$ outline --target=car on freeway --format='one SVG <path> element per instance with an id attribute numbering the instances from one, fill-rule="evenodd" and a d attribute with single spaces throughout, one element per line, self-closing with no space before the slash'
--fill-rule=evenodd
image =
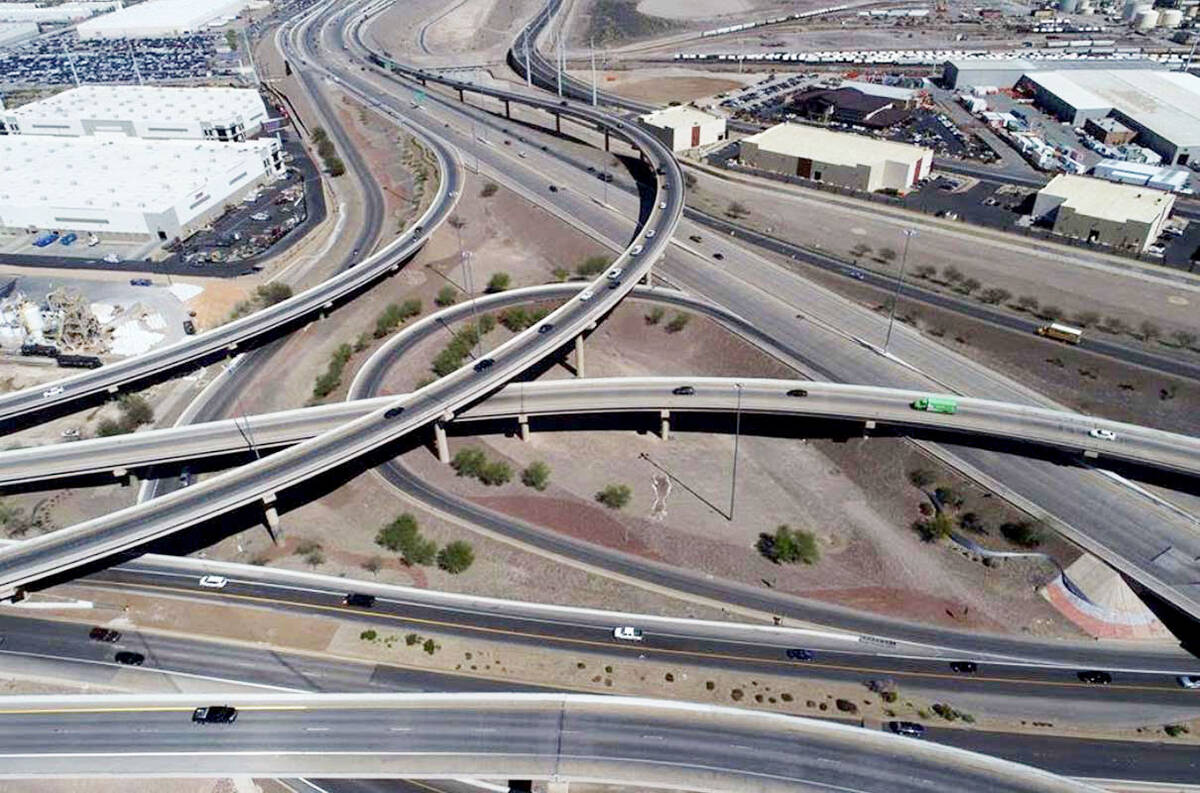
<path id="1" fill-rule="evenodd" d="M 617 279 L 618 280 L 610 280 L 608 284 L 608 289 L 614 289 L 618 288 L 621 284 L 621 280 Z"/>
<path id="2" fill-rule="evenodd" d="M 1089 430 L 1088 435 L 1093 438 L 1111 441 L 1116 439 L 1116 434 L 1110 430 L 1099 428 Z"/>
<path id="3" fill-rule="evenodd" d="M 484 358 L 475 363 L 474 368 L 474 372 L 483 372 L 490 368 L 494 365 L 494 360 L 489 358 Z"/>
<path id="4" fill-rule="evenodd" d="M 62 430 L 60 434 L 62 438 L 70 440 L 77 439 L 80 437 L 80 430 L 76 426 Z"/>
<path id="5" fill-rule="evenodd" d="M 133 286 L 143 286 L 143 287 L 152 285 L 152 280 L 145 278 L 136 278 L 130 280 L 130 285 Z"/>
<path id="6" fill-rule="evenodd" d="M 640 642 L 644 640 L 644 635 L 642 629 L 632 626 L 620 626 L 613 629 L 612 635 L 616 639 L 624 641 Z"/>
<path id="7" fill-rule="evenodd" d="M 371 608 L 375 604 L 376 598 L 372 595 L 357 593 L 349 593 L 343 599 L 343 604 L 349 606 L 365 608 Z"/>
<path id="8" fill-rule="evenodd" d="M 594 295 L 594 288 L 589 288 L 580 293 L 579 298 L 581 302 L 585 302 L 591 299 Z"/>
<path id="9" fill-rule="evenodd" d="M 786 650 L 786 657 L 791 660 L 808 662 L 814 660 L 815 656 L 813 652 L 809 650 L 801 648 L 794 648 Z"/>
<path id="10" fill-rule="evenodd" d="M 1107 685 L 1112 682 L 1112 678 L 1110 674 L 1104 671 L 1090 670 L 1077 672 L 1077 678 L 1082 682 L 1093 685 Z"/>
<path id="11" fill-rule="evenodd" d="M 663 201 L 659 203 L 659 209 L 664 209 L 664 211 L 667 207 L 667 202 Z"/>
<path id="12" fill-rule="evenodd" d="M 847 276 L 854 278 L 861 281 L 865 278 L 864 274 L 859 270 L 851 268 L 847 268 L 844 272 Z"/>
<path id="13" fill-rule="evenodd" d="M 719 252 L 713 252 L 712 257 L 716 260 L 721 261 L 725 258 L 723 253 Z"/>
<path id="14" fill-rule="evenodd" d="M 188 469 L 184 469 L 179 476 L 179 481 L 180 487 L 189 487 L 192 481 L 191 473 Z"/>
<path id="15" fill-rule="evenodd" d="M 141 666 L 145 660 L 145 656 L 141 653 L 129 651 L 120 651 L 115 654 L 114 659 L 119 664 L 134 666 Z"/>
<path id="16" fill-rule="evenodd" d="M 61 245 L 65 246 L 69 246 L 75 242 L 78 238 L 78 235 L 72 232 L 61 237 L 59 241 Z"/>
<path id="17" fill-rule="evenodd" d="M 221 589 L 225 587 L 228 583 L 228 579 L 222 576 L 214 575 L 205 575 L 198 580 L 199 586 L 206 588 Z"/>
<path id="18" fill-rule="evenodd" d="M 607 183 L 611 183 L 613 180 L 613 175 L 609 172 L 603 172 L 598 174 L 598 178 Z"/>
<path id="19" fill-rule="evenodd" d="M 543 334 L 549 332 L 553 329 L 554 325 L 551 323 L 545 323 L 538 327 L 538 334 Z"/>
<path id="20" fill-rule="evenodd" d="M 632 256 L 636 256 L 640 254 L 643 250 L 643 246 L 639 244 L 632 247 L 630 254 Z"/>
<path id="21" fill-rule="evenodd" d="M 694 387 L 689 385 L 675 387 L 672 392 L 674 395 L 687 396 L 694 395 L 695 391 Z"/>
<path id="22" fill-rule="evenodd" d="M 808 397 L 808 390 L 801 388 L 797 388 L 795 389 L 791 389 L 786 392 L 786 395 L 790 397 Z"/>
<path id="23" fill-rule="evenodd" d="M 92 628 L 89 633 L 89 638 L 94 641 L 98 641 L 110 643 L 115 643 L 119 641 L 122 634 L 118 631 L 98 626 Z"/>
<path id="24" fill-rule="evenodd" d="M 606 277 L 611 280 L 619 279 L 624 270 L 620 267 L 613 267 L 606 273 Z"/>
<path id="25" fill-rule="evenodd" d="M 548 189 L 549 189 L 549 191 L 554 193 L 558 192 L 559 188 L 555 185 L 551 184 Z"/>
<path id="26" fill-rule="evenodd" d="M 388 409 L 385 413 L 384 416 L 385 419 L 391 419 L 395 418 L 400 415 L 404 412 L 405 408 L 404 406 L 399 406 Z"/>
<path id="27" fill-rule="evenodd" d="M 260 222 L 264 222 L 270 219 L 270 215 L 268 213 L 259 211 L 255 213 L 250 216 L 253 220 Z"/>
<path id="28" fill-rule="evenodd" d="M 948 664 L 953 672 L 960 674 L 975 674 L 979 668 L 975 662 L 967 661 L 955 661 Z"/>
<path id="29" fill-rule="evenodd" d="M 1193 690 L 1200 689 L 1200 675 L 1182 675 L 1177 677 L 1178 684 L 1183 688 Z"/>
<path id="30" fill-rule="evenodd" d="M 50 398 L 62 394 L 65 390 L 63 386 L 54 386 L 43 391 L 42 394 L 43 398 Z"/>
<path id="31" fill-rule="evenodd" d="M 702 241 L 702 237 L 699 235 L 690 235 L 689 240 L 695 243 L 699 243 Z"/>
<path id="32" fill-rule="evenodd" d="M 182 326 L 185 334 L 189 335 L 193 335 L 196 333 L 196 329 L 195 325 L 193 321 L 189 319 L 183 321 Z"/>
<path id="33" fill-rule="evenodd" d="M 653 238 L 656 234 L 656 230 L 652 228 L 646 231 L 645 238 L 649 239 Z"/>
<path id="34" fill-rule="evenodd" d="M 103 257 L 103 261 L 110 264 L 117 264 L 122 261 L 119 255 L 115 253 L 110 253 Z"/>
<path id="35" fill-rule="evenodd" d="M 526 158 L 527 156 L 526 152 L 524 150 L 520 150 L 519 152 L 518 150 L 518 156 L 521 158 Z"/>
<path id="36" fill-rule="evenodd" d="M 192 722 L 197 723 L 207 724 L 211 723 L 222 724 L 227 724 L 235 722 L 237 717 L 237 709 L 231 706 L 208 706 L 195 709 L 192 716 Z"/>
<path id="37" fill-rule="evenodd" d="M 586 167 L 586 171 L 589 173 L 594 173 L 595 171 L 595 167 L 590 165 Z"/>
<path id="38" fill-rule="evenodd" d="M 905 721 L 889 721 L 887 724 L 888 729 L 895 734 L 919 738 L 924 736 L 925 732 L 924 726 L 918 723 Z"/>

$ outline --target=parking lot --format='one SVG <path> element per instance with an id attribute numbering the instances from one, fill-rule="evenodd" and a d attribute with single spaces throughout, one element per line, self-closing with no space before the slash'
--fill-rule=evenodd
<path id="1" fill-rule="evenodd" d="M 0 53 L 0 83 L 11 86 L 62 85 L 81 83 L 134 83 L 144 81 L 166 81 L 236 74 L 237 60 L 219 57 L 216 44 L 219 34 L 208 33 L 166 38 L 80 40 L 73 29 L 57 35 L 40 37 Z"/>

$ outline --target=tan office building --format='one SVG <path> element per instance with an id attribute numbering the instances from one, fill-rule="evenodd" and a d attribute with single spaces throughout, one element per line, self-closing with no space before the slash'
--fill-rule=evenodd
<path id="1" fill-rule="evenodd" d="M 1037 194 L 1033 212 L 1034 218 L 1052 221 L 1056 233 L 1118 248 L 1142 252 L 1159 237 L 1176 199 L 1172 193 L 1143 186 L 1120 184 L 1101 179 L 1062 174 L 1057 176 Z"/>
<path id="2" fill-rule="evenodd" d="M 740 141 L 739 157 L 742 165 L 817 181 L 823 181 L 863 191 L 892 190 L 906 193 L 931 170 L 933 153 L 930 149 L 799 124 L 783 123 Z"/>

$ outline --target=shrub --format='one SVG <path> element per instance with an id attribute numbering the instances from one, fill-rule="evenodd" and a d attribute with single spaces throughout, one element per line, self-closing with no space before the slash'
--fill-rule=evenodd
<path id="1" fill-rule="evenodd" d="M 896 258 L 897 254 L 895 250 L 889 247 L 884 247 L 878 253 L 878 257 L 881 261 L 886 262 L 892 261 Z"/>
<path id="2" fill-rule="evenodd" d="M 488 198 L 494 195 L 498 190 L 498 185 L 489 181 L 483 187 L 480 192 L 480 196 L 484 198 Z"/>
<path id="3" fill-rule="evenodd" d="M 362 564 L 363 569 L 373 574 L 377 574 L 383 567 L 383 561 L 381 557 L 374 555 L 367 559 Z"/>
<path id="4" fill-rule="evenodd" d="M 375 539 L 377 544 L 391 551 L 400 553 L 405 561 L 413 565 L 427 565 L 432 562 L 436 553 L 436 543 L 423 537 L 420 533 L 417 519 L 411 513 L 403 513 L 378 532 Z"/>
<path id="5" fill-rule="evenodd" d="M 448 573 L 457 574 L 465 571 L 473 564 L 474 556 L 472 546 L 467 542 L 459 540 L 449 543 L 437 553 L 437 566 Z"/>
<path id="6" fill-rule="evenodd" d="M 973 277 L 968 277 L 961 282 L 956 288 L 959 291 L 965 294 L 969 294 L 979 289 L 982 285 L 978 279 Z"/>
<path id="7" fill-rule="evenodd" d="M 360 632 L 360 639 L 367 641 L 376 641 L 378 634 L 374 629 L 368 629 Z"/>
<path id="8" fill-rule="evenodd" d="M 416 299 L 410 299 L 401 304 L 390 303 L 377 318 L 373 334 L 375 339 L 382 338 L 386 336 L 407 319 L 419 314 L 421 310 L 421 302 Z"/>
<path id="9" fill-rule="evenodd" d="M 840 712 L 849 713 L 857 713 L 858 711 L 857 705 L 853 702 L 846 699 L 839 698 L 835 701 L 835 705 Z"/>
<path id="10" fill-rule="evenodd" d="M 558 281 L 566 281 L 570 274 L 568 270 L 560 266 L 555 268 L 552 272 L 552 276 Z"/>
<path id="11" fill-rule="evenodd" d="M 774 534 L 760 533 L 756 546 L 761 555 L 777 564 L 792 564 L 800 562 L 810 565 L 818 561 L 820 556 L 819 548 L 815 536 L 810 532 L 803 530 L 793 530 L 789 525 L 779 525 Z"/>
<path id="12" fill-rule="evenodd" d="M 911 484 L 915 487 L 923 489 L 932 484 L 935 480 L 935 474 L 931 471 L 927 469 L 914 469 L 909 471 L 908 478 Z"/>
<path id="13" fill-rule="evenodd" d="M 422 648 L 427 654 L 432 655 L 440 648 L 432 638 L 430 639 L 426 639 L 422 646 Z"/>
<path id="14" fill-rule="evenodd" d="M 1027 311 L 1031 313 L 1036 312 L 1039 306 L 1040 301 L 1037 297 L 1030 295 L 1022 295 L 1016 299 L 1016 304 L 1019 309 Z"/>
<path id="15" fill-rule="evenodd" d="M 750 210 L 739 202 L 734 201 L 729 204 L 726 213 L 729 217 L 736 219 L 750 214 Z"/>
<path id="16" fill-rule="evenodd" d="M 612 260 L 608 256 L 596 255 L 587 258 L 576 267 L 576 273 L 581 276 L 590 277 L 597 275 L 607 269 Z"/>
<path id="17" fill-rule="evenodd" d="M 120 427 L 122 432 L 132 432 L 140 426 L 153 422 L 154 417 L 153 409 L 145 398 L 136 394 L 129 394 L 121 397 L 119 401 L 121 412 Z"/>
<path id="18" fill-rule="evenodd" d="M 496 293 L 504 291 L 510 286 L 511 278 L 506 272 L 498 272 L 493 274 L 489 280 L 485 291 L 488 293 Z"/>
<path id="19" fill-rule="evenodd" d="M 336 348 L 327 367 L 326 372 L 319 376 L 314 385 L 313 394 L 315 398 L 323 398 L 337 389 L 341 382 L 341 376 L 345 366 L 353 354 L 353 348 L 348 344 L 343 343 Z"/>
<path id="20" fill-rule="evenodd" d="M 984 533 L 986 528 L 982 520 L 976 512 L 967 512 L 960 516 L 959 521 L 960 527 L 965 530 L 977 533 Z"/>
<path id="21" fill-rule="evenodd" d="M 1013 544 L 1026 548 L 1034 548 L 1041 544 L 1044 538 L 1044 528 L 1040 522 L 1019 521 L 1005 523 L 1000 526 L 1001 534 Z"/>
<path id="22" fill-rule="evenodd" d="M 440 307 L 447 307 L 457 302 L 457 298 L 458 290 L 451 285 L 447 284 L 441 288 L 435 298 L 435 303 Z"/>
<path id="23" fill-rule="evenodd" d="M 656 325 L 662 320 L 665 315 L 665 309 L 660 306 L 656 306 L 646 313 L 645 318 L 646 324 L 651 325 Z"/>
<path id="24" fill-rule="evenodd" d="M 510 481 L 512 474 L 510 466 L 506 463 L 502 461 L 488 461 L 482 468 L 478 475 L 479 480 L 484 484 L 490 486 L 500 486 Z"/>
<path id="25" fill-rule="evenodd" d="M 987 289 L 982 292 L 979 298 L 981 302 L 991 305 L 995 305 L 1003 302 L 1007 300 L 1011 297 L 1011 292 L 1005 289 L 993 287 Z"/>
<path id="26" fill-rule="evenodd" d="M 938 501 L 944 505 L 948 505 L 957 508 L 961 506 L 964 502 L 963 496 L 951 487 L 946 486 L 942 486 L 935 489 L 934 494 Z"/>
<path id="27" fill-rule="evenodd" d="M 913 525 L 925 542 L 934 542 L 949 537 L 953 530 L 953 522 L 948 514 L 944 512 L 938 512 L 926 520 L 918 521 Z"/>
<path id="28" fill-rule="evenodd" d="M 326 163 L 328 174 L 333 177 L 337 177 L 343 175 L 345 172 L 345 166 L 342 160 L 338 157 L 334 156 L 329 158 L 325 161 Z"/>
<path id="29" fill-rule="evenodd" d="M 689 314 L 682 312 L 676 312 L 672 319 L 668 323 L 665 328 L 668 333 L 676 333 L 681 331 L 689 324 L 691 317 Z"/>
<path id="30" fill-rule="evenodd" d="M 477 477 L 487 462 L 486 456 L 482 450 L 475 447 L 467 447 L 457 452 L 452 461 L 451 465 L 459 476 Z"/>
<path id="31" fill-rule="evenodd" d="M 523 307 L 512 307 L 499 313 L 499 322 L 510 331 L 517 332 L 527 329 L 534 321 L 531 313 Z"/>
<path id="32" fill-rule="evenodd" d="M 303 556 L 305 562 L 314 568 L 322 564 L 326 561 L 325 555 L 319 546 L 317 548 L 308 553 Z"/>
<path id="33" fill-rule="evenodd" d="M 405 635 L 405 642 L 407 646 L 414 646 L 422 641 L 421 637 L 415 633 L 410 633 Z"/>
<path id="34" fill-rule="evenodd" d="M 293 290 L 289 285 L 279 282 L 273 282 L 266 284 L 261 284 L 256 288 L 255 295 L 258 301 L 265 306 L 270 306 L 291 298 L 293 295 Z"/>
<path id="35" fill-rule="evenodd" d="M 596 501 L 611 509 L 620 509 L 627 505 L 631 498 L 632 493 L 630 488 L 626 485 L 622 484 L 609 484 L 602 490 L 595 494 Z"/>
<path id="36" fill-rule="evenodd" d="M 1172 725 L 1167 725 L 1164 727 L 1164 731 L 1168 736 L 1173 738 L 1188 734 L 1190 731 L 1186 725 L 1180 724 L 1176 724 Z"/>
<path id="37" fill-rule="evenodd" d="M 527 486 L 539 491 L 544 491 L 548 485 L 550 473 L 550 468 L 545 462 L 539 461 L 534 461 L 523 470 L 521 478 L 522 483 Z"/>

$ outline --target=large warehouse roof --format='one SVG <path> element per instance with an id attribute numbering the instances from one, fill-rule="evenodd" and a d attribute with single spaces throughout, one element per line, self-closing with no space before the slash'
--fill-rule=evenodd
<path id="1" fill-rule="evenodd" d="M 827 163 L 854 167 L 860 165 L 876 165 L 891 161 L 914 162 L 931 153 L 930 150 L 911 145 L 846 133 L 838 132 L 801 124 L 783 123 L 743 139 L 758 145 L 760 149 L 803 158 L 808 158 Z"/>
<path id="2" fill-rule="evenodd" d="M 32 2 L 0 2 L 0 20 L 37 22 L 42 23 L 70 22 L 85 19 L 94 14 L 122 8 L 121 0 L 108 0 L 101 2 L 70 2 L 52 6 L 39 6 Z"/>
<path id="3" fill-rule="evenodd" d="M 80 39 L 127 37 L 131 38 L 176 35 L 196 31 L 216 19 L 235 16 L 247 5 L 247 0 L 149 0 L 143 3 L 81 23 L 77 28 Z"/>
<path id="4" fill-rule="evenodd" d="M 1059 174 L 1038 194 L 1055 196 L 1064 199 L 1062 205 L 1070 208 L 1080 215 L 1120 223 L 1134 220 L 1146 223 L 1153 223 L 1161 216 L 1164 206 L 1168 209 L 1174 204 L 1174 196 L 1167 192 L 1140 186 L 1120 184 L 1101 179 L 1063 174 Z"/>
<path id="5" fill-rule="evenodd" d="M 1063 72 L 1040 72 L 1028 75 L 1027 79 L 1034 81 L 1076 108 L 1111 108 L 1134 120 L 1139 125 L 1180 147 L 1200 146 L 1200 78 L 1184 72 L 1141 70 L 1086 70 Z"/>
<path id="6" fill-rule="evenodd" d="M 685 105 L 677 105 L 640 116 L 640 120 L 644 123 L 655 127 L 668 128 L 690 127 L 696 125 L 701 125 L 721 120 L 720 116 L 715 116 Z"/>
<path id="7" fill-rule="evenodd" d="M 151 141 L 119 137 L 86 137 L 68 138 L 16 135 L 0 137 L 0 205 L 37 204 L 61 208 L 158 211 L 169 208 L 183 198 L 210 185 L 226 186 L 244 172 L 262 173 L 262 161 L 276 144 L 273 138 L 243 143 L 218 143 L 199 141 Z"/>
<path id="8" fill-rule="evenodd" d="M 224 87 L 180 87 L 88 85 L 67 90 L 48 98 L 27 104 L 9 111 L 8 115 L 26 124 L 35 119 L 118 119 L 134 121 L 164 122 L 191 120 L 206 121 L 240 117 L 250 124 L 264 120 L 267 112 L 261 95 L 255 90 Z"/>

